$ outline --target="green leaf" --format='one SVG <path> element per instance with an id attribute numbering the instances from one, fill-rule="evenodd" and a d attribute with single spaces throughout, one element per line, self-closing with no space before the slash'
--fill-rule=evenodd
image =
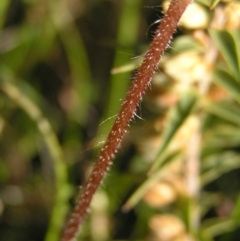
<path id="1" fill-rule="evenodd" d="M 233 34 L 229 31 L 222 31 L 211 29 L 209 32 L 213 40 L 217 46 L 232 73 L 234 75 L 238 82 L 240 82 L 239 56 L 238 51 L 238 45 L 239 39 L 237 39 L 237 34 Z"/>
<path id="2" fill-rule="evenodd" d="M 202 230 L 201 232 L 203 236 L 210 237 L 214 237 L 228 232 L 234 230 L 237 226 L 237 225 L 236 221 L 230 218 L 226 218 L 222 219 L 218 218 L 214 218 L 208 220 L 203 223 Z"/>
<path id="3" fill-rule="evenodd" d="M 212 3 L 211 4 L 211 0 L 196 0 L 196 2 L 198 2 L 206 6 L 210 7 Z"/>
<path id="4" fill-rule="evenodd" d="M 231 215 L 233 219 L 237 220 L 235 221 L 239 223 L 240 217 L 240 195 L 238 195 L 237 200 L 235 204 L 235 206 L 233 210 Z"/>
<path id="5" fill-rule="evenodd" d="M 213 153 L 218 154 L 220 150 L 226 149 L 230 149 L 235 147 L 239 145 L 240 141 L 240 137 L 238 133 L 238 127 L 237 127 L 231 123 L 227 124 L 229 123 L 223 122 L 225 123 L 214 125 L 216 126 L 211 126 L 210 130 L 207 130 L 207 131 L 203 133 L 203 145 L 202 156 L 203 158 L 208 155 Z M 211 152 L 210 153 L 207 151 L 211 150 Z"/>
<path id="6" fill-rule="evenodd" d="M 5 19 L 7 12 L 7 10 L 11 2 L 10 0 L 1 0 L 0 3 L 0 29 L 2 29 Z"/>
<path id="7" fill-rule="evenodd" d="M 193 94 L 189 92 L 190 93 L 185 93 L 183 97 L 181 98 L 179 102 L 170 114 L 170 117 L 168 122 L 168 126 L 164 129 L 163 134 L 163 139 L 162 144 L 159 151 L 158 156 L 156 160 L 150 170 L 150 172 L 153 172 L 162 162 L 162 156 L 164 152 L 175 135 L 183 123 L 189 115 L 196 101 L 196 96 Z"/>
<path id="8" fill-rule="evenodd" d="M 219 103 L 212 104 L 205 107 L 206 108 L 205 110 L 210 113 L 215 115 L 231 123 L 239 126 L 240 124 L 240 112 L 239 108 L 234 107 L 233 105 L 227 104 L 223 102 L 219 102 Z"/>
<path id="9" fill-rule="evenodd" d="M 203 52 L 204 50 L 202 46 L 191 36 L 184 36 L 186 35 L 178 37 L 174 40 L 171 46 L 171 49 L 168 50 L 169 53 L 174 54 L 179 54 L 179 52 L 189 51 L 194 50 L 194 51 Z"/>
<path id="10" fill-rule="evenodd" d="M 224 152 L 226 153 L 221 153 L 212 155 L 204 160 L 202 167 L 202 168 L 206 170 L 204 172 L 201 176 L 201 185 L 205 185 L 217 179 L 222 176 L 222 175 L 235 169 L 240 168 L 240 156 L 233 152 Z"/>
<path id="11" fill-rule="evenodd" d="M 229 92 L 230 96 L 238 102 L 240 103 L 240 85 L 234 77 L 226 71 L 218 68 L 218 69 L 215 70 L 213 74 L 214 80 L 215 83 L 222 87 Z"/>
<path id="12" fill-rule="evenodd" d="M 149 176 L 137 190 L 131 196 L 126 202 L 123 207 L 123 210 L 127 211 L 134 207 L 143 197 L 152 186 L 157 182 L 168 172 L 169 168 L 169 164 L 181 160 L 179 157 L 178 153 L 174 153 L 165 161 L 165 165 L 160 168 L 156 172 Z"/>
<path id="13" fill-rule="evenodd" d="M 222 0 L 212 0 L 210 7 L 212 10 L 215 6 L 216 8 L 216 5 Z"/>

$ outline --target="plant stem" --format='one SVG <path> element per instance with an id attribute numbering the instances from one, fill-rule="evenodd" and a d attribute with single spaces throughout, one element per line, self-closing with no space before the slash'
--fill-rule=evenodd
<path id="1" fill-rule="evenodd" d="M 55 175 L 55 187 L 54 202 L 49 227 L 46 236 L 45 241 L 55 241 L 59 240 L 60 235 L 62 226 L 67 212 L 67 201 L 70 195 L 70 188 L 67 181 L 67 170 L 63 154 L 61 147 L 53 130 L 49 122 L 45 117 L 37 105 L 26 95 L 16 86 L 9 80 L 0 79 L 0 89 L 18 106 L 22 108 L 35 123 L 37 126 L 39 131 L 42 135 L 44 140 L 52 159 Z"/>
<path id="2" fill-rule="evenodd" d="M 120 145 L 123 136 L 130 121 L 134 115 L 137 107 L 140 102 L 147 87 L 150 84 L 152 76 L 156 68 L 161 57 L 168 46 L 172 36 L 177 26 L 179 20 L 186 8 L 193 0 L 172 0 L 168 9 L 158 28 L 155 33 L 155 36 L 145 56 L 142 64 L 139 69 L 134 81 L 122 105 L 119 113 L 109 134 L 106 142 L 101 151 L 98 159 L 86 184 L 79 201 L 76 205 L 62 236 L 62 241 L 73 241 L 76 237 L 78 233 L 80 225 L 82 222 L 86 214 L 93 196 L 100 185 L 108 170 L 112 164 L 115 155 Z"/>

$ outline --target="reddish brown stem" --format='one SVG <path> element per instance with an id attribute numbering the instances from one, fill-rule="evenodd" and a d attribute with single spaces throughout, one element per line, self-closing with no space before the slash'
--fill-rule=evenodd
<path id="1" fill-rule="evenodd" d="M 179 20 L 188 5 L 193 0 L 172 0 L 170 5 L 155 34 L 153 41 L 150 46 L 148 51 L 145 56 L 142 64 L 139 69 L 134 81 L 121 107 L 120 111 L 112 128 L 109 134 L 106 142 L 100 153 L 99 157 L 87 182 L 81 196 L 79 201 L 75 207 L 65 230 L 63 234 L 62 241 L 73 241 L 77 234 L 80 226 L 86 214 L 93 196 L 100 185 L 108 170 L 111 165 L 115 155 L 121 142 L 122 138 L 131 119 L 135 113 L 137 107 L 140 102 L 145 91 L 151 80 L 153 74 L 161 57 L 168 46 L 172 36 L 177 26 Z"/>

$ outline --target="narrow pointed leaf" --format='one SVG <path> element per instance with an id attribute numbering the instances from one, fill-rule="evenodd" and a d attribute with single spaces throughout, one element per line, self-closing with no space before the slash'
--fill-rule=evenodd
<path id="1" fill-rule="evenodd" d="M 233 230 L 237 227 L 237 222 L 234 220 L 230 218 L 213 218 L 215 219 L 210 219 L 204 222 L 206 223 L 203 224 L 202 233 L 202 234 L 208 236 L 213 237 L 229 232 Z"/>
<path id="2" fill-rule="evenodd" d="M 151 169 L 150 172 L 153 172 L 160 165 L 162 161 L 161 157 L 171 141 L 183 123 L 189 115 L 196 101 L 196 97 L 194 94 L 190 93 L 186 93 L 172 111 L 169 119 L 168 124 L 163 133 L 163 139 L 162 144 L 159 151 L 158 156 Z"/>
<path id="3" fill-rule="evenodd" d="M 180 159 L 178 158 L 174 158 L 176 157 L 176 153 L 175 153 L 166 161 L 165 165 L 158 170 L 152 175 L 147 178 L 143 183 L 131 196 L 126 202 L 123 207 L 123 210 L 126 211 L 130 210 L 132 208 L 138 203 L 154 184 L 160 180 L 169 169 L 169 164 Z"/>
<path id="4" fill-rule="evenodd" d="M 207 168 L 209 170 L 205 170 L 203 174 L 201 176 L 201 183 L 203 186 L 219 178 L 224 174 L 236 169 L 240 167 L 240 156 L 232 152 L 227 152 L 225 153 L 220 153 L 219 155 L 215 155 L 207 159 L 207 160 L 203 166 L 203 168 L 207 169 L 206 165 L 212 164 L 212 166 Z"/>
<path id="5" fill-rule="evenodd" d="M 220 103 L 222 102 L 213 104 L 207 106 L 205 110 L 210 113 L 215 115 L 231 123 L 239 126 L 240 124 L 240 114 L 238 109 L 224 103 Z"/>
<path id="6" fill-rule="evenodd" d="M 238 45 L 237 41 L 229 31 L 220 31 L 212 29 L 209 31 L 212 38 L 226 62 L 229 68 L 230 69 L 237 80 L 239 82 L 240 82 L 240 78 L 239 61 L 238 50 Z"/>
<path id="7" fill-rule="evenodd" d="M 226 71 L 222 69 L 216 69 L 214 72 L 214 80 L 218 85 L 222 87 L 229 92 L 230 96 L 238 102 L 240 103 L 240 85 L 233 76 Z"/>
<path id="8" fill-rule="evenodd" d="M 210 7 L 212 9 L 217 6 L 217 4 L 222 0 L 212 0 Z"/>

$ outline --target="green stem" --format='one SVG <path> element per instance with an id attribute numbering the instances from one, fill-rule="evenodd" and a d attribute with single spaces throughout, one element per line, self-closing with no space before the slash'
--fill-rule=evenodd
<path id="1" fill-rule="evenodd" d="M 53 161 L 56 181 L 54 202 L 53 207 L 49 228 L 46 235 L 46 241 L 58 241 L 60 233 L 67 211 L 67 204 L 70 192 L 67 180 L 67 170 L 60 145 L 54 132 L 49 122 L 43 115 L 41 111 L 35 103 L 27 96 L 18 89 L 14 84 L 9 81 L 1 80 L 0 87 L 5 94 L 18 106 L 23 109 L 36 124 L 38 129 L 42 136 L 48 149 Z"/>

